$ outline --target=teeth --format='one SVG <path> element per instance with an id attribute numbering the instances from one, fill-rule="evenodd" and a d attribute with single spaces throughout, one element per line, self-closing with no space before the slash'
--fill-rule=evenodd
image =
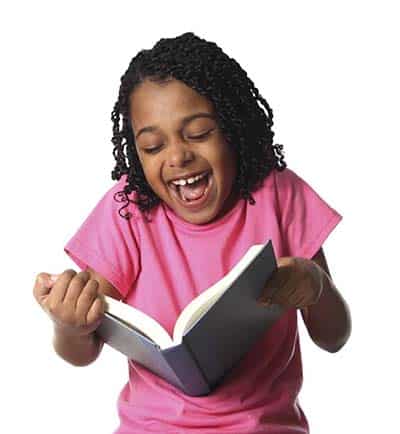
<path id="1" fill-rule="evenodd" d="M 206 171 L 205 173 L 186 179 L 180 179 L 172 181 L 171 182 L 175 185 L 180 185 L 182 186 L 187 184 L 191 184 L 207 176 L 207 175 Z"/>

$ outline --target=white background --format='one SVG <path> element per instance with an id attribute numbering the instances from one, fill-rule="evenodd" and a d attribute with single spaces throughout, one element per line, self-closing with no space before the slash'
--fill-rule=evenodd
<path id="1" fill-rule="evenodd" d="M 13 1 L 0 9 L 1 64 L 0 97 L 1 123 L 1 201 L 2 306 L 1 321 L 2 350 L 0 376 L 1 409 L 0 430 L 6 433 L 110 433 L 117 427 L 116 398 L 127 377 L 125 358 L 107 348 L 95 363 L 85 368 L 72 367 L 56 356 L 51 347 L 51 323 L 32 298 L 35 275 L 42 271 L 58 273 L 74 266 L 62 248 L 113 181 L 110 174 L 113 167 L 110 114 L 118 94 L 119 81 L 133 56 L 142 48 L 150 48 L 162 37 L 174 37 L 188 30 L 214 42 L 240 63 L 274 110 L 275 142 L 285 144 L 286 162 L 344 217 L 323 246 L 333 278 L 351 308 L 354 329 L 348 344 L 337 354 L 326 353 L 313 344 L 299 320 L 305 379 L 299 400 L 314 434 L 395 432 L 398 421 L 399 360 L 395 354 L 399 339 L 398 311 L 399 295 L 397 248 L 399 244 L 397 201 L 399 126 L 399 18 L 394 1 L 278 2 L 165 2 L 73 2 Z"/>

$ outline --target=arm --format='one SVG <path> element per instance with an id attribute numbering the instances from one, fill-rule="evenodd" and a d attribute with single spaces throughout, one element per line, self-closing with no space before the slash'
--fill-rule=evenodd
<path id="1" fill-rule="evenodd" d="M 54 328 L 53 347 L 57 354 L 66 361 L 76 366 L 85 366 L 97 359 L 101 351 L 103 344 L 93 331 L 92 333 L 85 335 L 78 335 L 78 336 L 66 334 L 62 329 L 59 329 L 55 324 Z"/>
<path id="2" fill-rule="evenodd" d="M 327 351 L 334 353 L 341 349 L 347 341 L 351 332 L 351 318 L 349 309 L 347 304 L 337 289 L 332 280 L 322 247 L 312 259 L 317 266 L 321 275 L 322 288 L 321 295 L 316 304 L 310 305 L 301 309 L 303 319 L 309 334 L 314 343 Z"/>

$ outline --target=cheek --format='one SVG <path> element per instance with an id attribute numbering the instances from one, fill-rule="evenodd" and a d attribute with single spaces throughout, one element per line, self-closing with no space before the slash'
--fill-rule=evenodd
<path id="1" fill-rule="evenodd" d="M 235 178 L 237 174 L 237 160 L 236 153 L 227 145 L 225 149 L 225 152 L 223 157 L 221 163 L 223 167 L 225 175 L 229 178 Z"/>
<path id="2" fill-rule="evenodd" d="M 156 184 L 156 175 L 157 171 L 155 169 L 155 165 L 145 161 L 146 160 L 141 160 L 142 169 L 146 180 L 149 185 L 150 185 L 153 189 Z"/>
<path id="3" fill-rule="evenodd" d="M 210 148 L 211 150 L 208 156 L 209 161 L 223 178 L 228 177 L 234 176 L 236 172 L 236 157 L 234 151 L 230 148 L 228 144 L 223 142 L 213 144 L 215 145 Z"/>

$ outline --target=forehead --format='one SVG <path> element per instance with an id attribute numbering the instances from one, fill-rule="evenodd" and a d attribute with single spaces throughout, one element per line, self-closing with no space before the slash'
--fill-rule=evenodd
<path id="1" fill-rule="evenodd" d="M 179 80 L 172 80 L 162 84 L 146 80 L 139 85 L 131 94 L 130 99 L 130 108 L 132 125 L 134 129 L 141 128 L 149 124 L 156 124 L 166 122 L 177 122 L 184 117 L 200 111 L 215 114 L 212 102 Z"/>

